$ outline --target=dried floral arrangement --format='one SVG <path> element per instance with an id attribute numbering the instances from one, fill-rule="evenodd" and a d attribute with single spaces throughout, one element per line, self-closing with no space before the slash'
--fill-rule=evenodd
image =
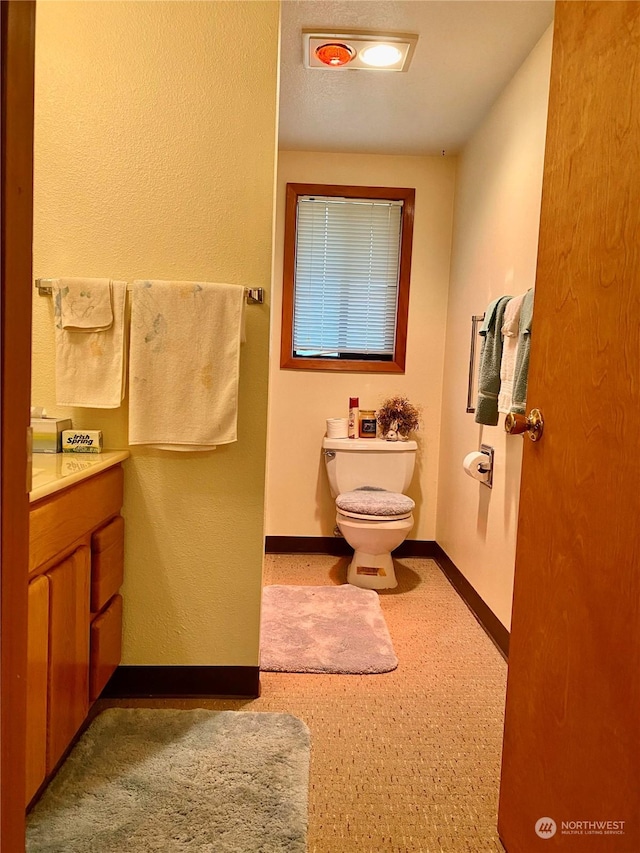
<path id="1" fill-rule="evenodd" d="M 419 428 L 421 411 L 404 396 L 395 396 L 384 401 L 377 413 L 377 421 L 385 438 L 391 440 L 406 439 L 411 432 Z"/>

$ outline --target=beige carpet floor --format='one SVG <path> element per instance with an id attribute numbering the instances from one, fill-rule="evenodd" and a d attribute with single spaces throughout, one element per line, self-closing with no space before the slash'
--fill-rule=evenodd
<path id="1" fill-rule="evenodd" d="M 506 674 L 505 662 L 434 562 L 425 558 L 397 561 L 398 588 L 380 593 L 381 604 L 400 664 L 394 672 L 377 675 L 338 675 L 262 673 L 262 697 L 252 701 L 214 700 L 155 700 L 101 701 L 99 706 L 196 707 L 258 711 L 286 711 L 304 720 L 311 730 L 309 853 L 490 853 L 503 850 L 496 833 L 496 819 Z M 322 556 L 268 555 L 265 567 L 265 584 L 318 584 L 344 583 L 348 560 Z"/>

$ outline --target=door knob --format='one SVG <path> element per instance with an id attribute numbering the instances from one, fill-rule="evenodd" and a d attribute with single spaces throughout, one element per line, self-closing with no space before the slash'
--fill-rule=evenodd
<path id="1" fill-rule="evenodd" d="M 533 441 L 537 441 L 541 438 L 543 431 L 544 423 L 542 415 L 538 409 L 533 408 L 528 416 L 513 413 L 509 413 L 506 417 L 504 426 L 507 433 L 511 435 L 521 434 L 527 432 L 529 437 Z"/>

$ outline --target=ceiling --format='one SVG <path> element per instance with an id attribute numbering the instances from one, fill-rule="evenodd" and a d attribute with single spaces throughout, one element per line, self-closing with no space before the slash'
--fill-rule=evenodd
<path id="1" fill-rule="evenodd" d="M 553 19 L 553 0 L 283 0 L 282 11 L 279 147 L 289 150 L 402 154 L 419 155 L 459 151 Z M 337 32 L 346 27 L 418 33 L 419 38 L 408 73 L 327 69 L 311 70 L 303 66 L 302 28 Z"/>

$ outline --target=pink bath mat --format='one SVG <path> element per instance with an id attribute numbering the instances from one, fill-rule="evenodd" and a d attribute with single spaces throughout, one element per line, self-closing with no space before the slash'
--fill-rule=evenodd
<path id="1" fill-rule="evenodd" d="M 338 586 L 300 586 L 278 585 L 266 586 L 263 591 L 261 638 L 261 669 L 265 671 L 304 673 L 369 674 L 388 672 L 397 667 L 398 662 L 376 592 L 347 584 Z"/>

